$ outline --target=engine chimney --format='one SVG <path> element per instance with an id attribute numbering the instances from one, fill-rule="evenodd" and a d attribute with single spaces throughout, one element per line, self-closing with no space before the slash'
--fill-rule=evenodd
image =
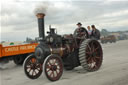
<path id="1" fill-rule="evenodd" d="M 39 33 L 39 39 L 40 37 L 42 41 L 43 38 L 44 40 L 45 34 L 44 21 L 44 18 L 45 14 L 43 13 L 39 13 L 36 15 L 38 19 L 38 23 Z"/>

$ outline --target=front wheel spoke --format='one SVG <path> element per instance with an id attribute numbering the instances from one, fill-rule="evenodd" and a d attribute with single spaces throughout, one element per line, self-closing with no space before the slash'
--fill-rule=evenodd
<path id="1" fill-rule="evenodd" d="M 57 60 L 55 59 L 53 64 L 54 66 L 57 62 Z"/>
<path id="2" fill-rule="evenodd" d="M 47 72 L 51 71 L 52 70 L 48 69 Z"/>
<path id="3" fill-rule="evenodd" d="M 42 66 L 40 64 L 36 64 L 36 67 L 39 68 Z"/>
<path id="4" fill-rule="evenodd" d="M 35 75 L 38 73 L 38 71 L 37 73 L 35 69 L 34 73 L 35 71 Z"/>
<path id="5" fill-rule="evenodd" d="M 27 68 L 31 68 L 30 64 L 29 66 L 26 66 Z"/>
<path id="6" fill-rule="evenodd" d="M 50 63 L 53 65 L 54 65 L 54 61 L 55 62 L 53 58 Z"/>
<path id="7" fill-rule="evenodd" d="M 27 72 L 30 73 L 32 69 L 31 69 Z"/>
<path id="8" fill-rule="evenodd" d="M 53 75 L 53 71 L 52 70 L 49 76 L 51 77 Z"/>
<path id="9" fill-rule="evenodd" d="M 56 74 L 58 74 L 57 69 L 56 72 L 55 70 Z"/>
<path id="10" fill-rule="evenodd" d="M 52 64 L 49 60 L 49 63 L 52 67 Z"/>
<path id="11" fill-rule="evenodd" d="M 32 76 L 34 76 L 34 69 L 32 72 Z"/>
<path id="12" fill-rule="evenodd" d="M 53 77 L 55 77 L 55 74 L 53 70 Z"/>
<path id="13" fill-rule="evenodd" d="M 42 69 L 40 68 L 36 68 L 36 70 L 40 71 Z"/>
<path id="14" fill-rule="evenodd" d="M 29 62 L 26 64 L 32 66 L 32 64 L 33 63 Z"/>
<path id="15" fill-rule="evenodd" d="M 38 71 L 42 68 L 39 67 L 34 68 L 37 69 Z"/>
<path id="16" fill-rule="evenodd" d="M 59 70 L 60 70 L 60 66 L 59 68 L 56 69 Z"/>
<path id="17" fill-rule="evenodd" d="M 50 68 L 52 67 L 48 65 L 45 67 Z"/>

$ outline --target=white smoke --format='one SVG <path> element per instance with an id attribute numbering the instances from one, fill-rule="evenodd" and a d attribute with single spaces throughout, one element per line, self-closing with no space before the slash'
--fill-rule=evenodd
<path id="1" fill-rule="evenodd" d="M 42 13 L 46 14 L 48 9 L 50 5 L 50 2 L 42 2 L 39 4 L 37 4 L 34 10 L 35 15 L 36 14 L 38 13 Z"/>

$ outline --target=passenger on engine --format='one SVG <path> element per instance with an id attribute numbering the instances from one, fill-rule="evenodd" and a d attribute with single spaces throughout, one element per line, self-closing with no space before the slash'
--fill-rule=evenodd
<path id="1" fill-rule="evenodd" d="M 100 31 L 94 26 L 96 25 L 91 25 L 92 29 L 92 31 L 91 38 L 94 39 L 99 40 L 100 38 Z"/>
<path id="2" fill-rule="evenodd" d="M 87 26 L 87 30 L 89 35 L 89 39 L 91 37 L 92 33 L 91 27 L 89 26 Z"/>

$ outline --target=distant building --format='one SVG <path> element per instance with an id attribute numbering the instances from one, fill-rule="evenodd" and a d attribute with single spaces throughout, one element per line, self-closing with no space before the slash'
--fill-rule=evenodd
<path id="1" fill-rule="evenodd" d="M 118 41 L 120 36 L 120 33 L 117 32 L 114 32 L 110 33 L 110 35 L 114 35 Z"/>
<path id="2" fill-rule="evenodd" d="M 128 32 L 123 31 L 125 32 L 121 31 L 119 32 L 111 32 L 110 34 L 115 36 L 117 40 L 124 40 L 128 39 Z"/>
<path id="3" fill-rule="evenodd" d="M 126 33 L 123 33 L 126 37 L 128 40 L 128 32 L 124 32 Z"/>

